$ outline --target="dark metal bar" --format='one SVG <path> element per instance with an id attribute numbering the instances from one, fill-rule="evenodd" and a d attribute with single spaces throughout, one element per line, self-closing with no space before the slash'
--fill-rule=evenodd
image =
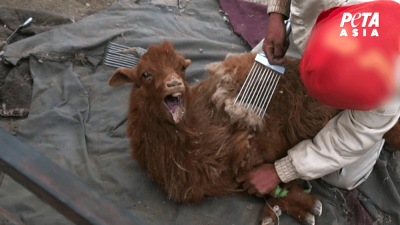
<path id="1" fill-rule="evenodd" d="M 100 225 L 125 225 L 144 224 L 141 220 L 135 217 L 127 211 L 109 201 L 109 200 L 101 196 L 81 181 L 46 157 L 4 130 L 0 127 L 0 170 L 32 192 L 72 221 L 77 224 Z"/>

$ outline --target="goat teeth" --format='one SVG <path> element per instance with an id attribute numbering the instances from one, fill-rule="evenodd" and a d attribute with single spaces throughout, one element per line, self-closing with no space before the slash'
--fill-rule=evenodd
<path id="1" fill-rule="evenodd" d="M 175 92 L 177 93 L 173 93 L 172 96 L 174 97 L 178 97 L 182 95 L 182 93 L 180 92 Z"/>

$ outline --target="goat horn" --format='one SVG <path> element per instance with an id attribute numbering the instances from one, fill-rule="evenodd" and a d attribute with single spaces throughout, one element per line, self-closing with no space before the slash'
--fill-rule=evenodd
<path id="1" fill-rule="evenodd" d="M 134 47 L 124 50 L 119 51 L 119 53 L 127 54 L 131 54 L 138 58 L 141 58 L 143 54 L 144 54 L 148 51 L 147 50 L 139 47 Z"/>

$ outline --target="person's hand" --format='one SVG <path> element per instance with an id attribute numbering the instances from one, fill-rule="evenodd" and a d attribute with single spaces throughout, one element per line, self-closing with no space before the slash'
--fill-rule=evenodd
<path id="1" fill-rule="evenodd" d="M 243 188 L 248 191 L 249 194 L 264 195 L 271 192 L 271 191 L 275 190 L 278 184 L 282 182 L 279 177 L 273 164 L 265 164 L 247 174 L 242 175 L 237 177 L 236 180 L 237 182 L 242 183 L 244 180 Z"/>
<path id="2" fill-rule="evenodd" d="M 289 41 L 286 37 L 286 33 L 284 21 L 285 17 L 283 14 L 277 13 L 270 13 L 270 21 L 266 29 L 266 34 L 262 48 L 268 59 L 270 64 L 276 65 L 283 64 L 285 60 L 284 56 L 289 46 Z"/>

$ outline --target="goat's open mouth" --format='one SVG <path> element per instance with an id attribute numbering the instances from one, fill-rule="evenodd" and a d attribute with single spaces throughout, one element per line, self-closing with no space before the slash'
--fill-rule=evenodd
<path id="1" fill-rule="evenodd" d="M 176 92 L 169 95 L 167 95 L 164 100 L 164 102 L 168 108 L 172 115 L 174 122 L 176 123 L 180 122 L 183 117 L 184 113 L 183 103 L 182 92 Z"/>

